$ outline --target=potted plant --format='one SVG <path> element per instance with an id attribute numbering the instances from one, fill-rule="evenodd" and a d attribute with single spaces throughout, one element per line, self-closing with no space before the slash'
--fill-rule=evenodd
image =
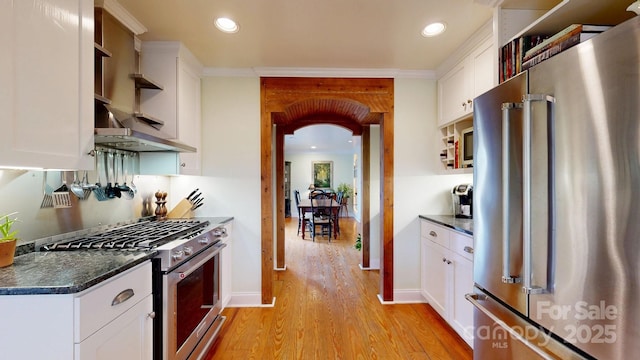
<path id="1" fill-rule="evenodd" d="M 11 219 L 10 217 L 16 214 L 16 212 L 0 217 L 0 267 L 5 267 L 13 264 L 16 246 L 17 238 L 16 240 L 17 230 L 12 230 L 12 225 L 19 219 L 15 218 Z"/>
<path id="2" fill-rule="evenodd" d="M 343 202 L 346 204 L 348 198 L 352 196 L 353 195 L 353 191 L 352 186 L 346 183 L 340 183 L 337 187 L 336 191 L 344 193 L 343 194 Z"/>
<path id="3" fill-rule="evenodd" d="M 356 238 L 354 245 L 354 248 L 359 251 L 361 251 L 362 245 L 361 238 L 361 234 L 359 233 Z"/>

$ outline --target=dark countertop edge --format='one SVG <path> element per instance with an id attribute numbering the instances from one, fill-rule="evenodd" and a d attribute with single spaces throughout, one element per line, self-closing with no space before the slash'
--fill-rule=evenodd
<path id="1" fill-rule="evenodd" d="M 158 253 L 154 251 L 149 253 L 145 256 L 131 261 L 123 265 L 113 269 L 79 285 L 61 286 L 54 286 L 48 287 L 44 286 L 32 287 L 10 287 L 0 288 L 0 295 L 39 295 L 62 294 L 73 294 L 81 292 L 106 280 L 153 258 Z"/>
<path id="2" fill-rule="evenodd" d="M 429 215 L 419 215 L 419 218 L 433 222 L 438 224 L 455 230 L 469 235 L 473 236 L 473 232 L 468 229 L 463 228 L 454 224 L 450 222 L 445 222 L 437 219 Z M 450 216 L 452 220 L 453 220 L 457 219 L 451 215 Z M 439 215 L 437 216 L 441 217 L 444 215 Z"/>

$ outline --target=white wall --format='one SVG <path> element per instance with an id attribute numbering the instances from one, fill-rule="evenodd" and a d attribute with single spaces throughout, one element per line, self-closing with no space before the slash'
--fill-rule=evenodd
<path id="1" fill-rule="evenodd" d="M 351 184 L 353 180 L 353 154 L 313 152 L 293 153 L 287 152 L 285 155 L 285 161 L 291 161 L 291 198 L 293 199 L 293 190 L 299 190 L 302 198 L 307 197 L 309 192 L 308 188 L 312 181 L 312 161 L 333 161 L 333 189 L 335 190 L 338 184 L 343 183 Z M 295 207 L 295 201 L 292 199 L 292 216 L 297 216 L 297 210 Z"/>
<path id="2" fill-rule="evenodd" d="M 202 80 L 202 176 L 157 177 L 153 176 L 136 176 L 136 184 L 149 194 L 157 189 L 169 189 L 169 206 L 173 205 L 197 186 L 204 193 L 205 205 L 198 210 L 198 216 L 234 216 L 233 275 L 233 301 L 241 300 L 256 305 L 260 303 L 261 281 L 260 142 L 260 85 L 258 77 L 210 77 Z M 436 83 L 434 79 L 395 79 L 394 198 L 395 273 L 394 281 L 396 301 L 411 300 L 420 287 L 419 254 L 419 214 L 451 214 L 449 189 L 455 184 L 472 181 L 472 175 L 443 175 L 438 156 L 438 136 L 436 128 Z M 18 210 L 25 225 L 21 232 L 25 240 L 51 235 L 70 225 L 63 223 L 68 218 L 56 215 L 65 210 L 39 209 L 42 197 L 40 172 L 0 171 L 0 214 Z M 93 198 L 78 205 L 77 210 L 87 227 L 99 223 L 111 223 L 138 217 L 142 208 L 142 196 L 132 201 L 122 199 L 99 203 Z M 372 166 L 372 221 L 372 237 L 379 232 L 379 208 L 374 207 L 379 198 L 373 189 L 378 178 L 379 166 L 373 161 Z M 349 182 L 353 169 L 351 155 L 344 159 L 346 176 L 342 179 L 341 170 L 333 170 L 337 182 Z M 301 177 L 310 176 L 311 170 L 302 168 Z M 291 159 L 292 161 L 310 163 L 310 159 Z M 378 149 L 372 147 L 372 154 L 379 155 Z M 371 247 L 373 251 L 379 251 L 379 245 Z M 372 139 L 379 137 L 372 131 Z"/>
<path id="3" fill-rule="evenodd" d="M 207 216 L 230 215 L 235 217 L 234 233 L 233 296 L 245 295 L 258 303 L 261 289 L 260 188 L 260 97 L 259 77 L 210 77 L 203 80 L 203 136 L 202 140 L 203 162 L 203 177 L 172 177 L 172 189 L 193 188 L 196 184 L 205 192 L 206 202 L 200 213 Z M 394 197 L 394 257 L 394 284 L 396 301 L 418 301 L 420 284 L 419 241 L 419 214 L 452 214 L 449 191 L 455 184 L 472 181 L 472 175 L 443 175 L 438 155 L 438 133 L 436 127 L 436 81 L 428 79 L 410 79 L 400 78 L 395 80 Z M 372 236 L 379 236 L 379 191 L 371 196 Z M 312 170 L 294 168 L 292 176 L 292 192 L 298 181 L 307 182 Z M 372 194 L 379 178 L 379 163 L 372 162 Z M 285 156 L 293 162 L 310 163 L 311 158 Z M 335 179 L 342 183 L 341 177 L 334 168 Z M 347 163 L 352 174 L 352 156 Z M 379 156 L 378 147 L 372 149 L 372 153 Z M 379 245 L 372 245 L 372 251 L 379 251 Z M 372 131 L 372 139 L 379 136 Z"/>
<path id="4" fill-rule="evenodd" d="M 395 79 L 394 176 L 394 285 L 396 301 L 410 301 L 419 299 L 420 275 L 420 245 L 419 236 L 420 232 L 418 214 L 452 214 L 450 190 L 457 183 L 472 182 L 472 174 L 452 175 L 443 175 L 438 155 L 438 144 L 440 140 L 437 130 L 436 81 L 420 79 Z"/>
<path id="5" fill-rule="evenodd" d="M 381 181 L 380 176 L 381 172 L 380 153 L 381 136 L 380 131 L 380 126 L 375 125 L 370 127 L 370 181 L 369 204 L 370 228 L 370 235 L 369 239 L 370 243 L 370 269 L 379 269 L 381 261 L 381 233 L 380 204 L 382 203 L 381 194 Z"/>
<path id="6" fill-rule="evenodd" d="M 232 267 L 232 305 L 252 304 L 257 306 L 261 301 L 261 276 L 260 149 L 260 83 L 258 77 L 209 77 L 202 80 L 202 176 L 183 176 L 172 178 L 171 186 L 173 190 L 199 188 L 205 196 L 204 205 L 198 211 L 198 216 L 234 216 Z"/>
<path id="7" fill-rule="evenodd" d="M 42 238 L 104 224 L 112 224 L 141 217 L 143 210 L 143 198 L 151 198 L 155 201 L 152 194 L 159 189 L 165 191 L 169 189 L 169 178 L 162 176 L 136 176 L 133 181 L 139 190 L 138 194 L 131 200 L 123 198 L 116 198 L 99 202 L 92 193 L 87 200 L 78 200 L 74 195 L 70 195 L 73 207 L 57 209 L 51 208 L 40 208 L 43 198 L 43 171 L 5 170 L 0 170 L 0 216 L 14 212 L 18 212 L 19 222 L 14 225 L 14 229 L 19 231 L 18 236 L 18 245 L 29 243 Z M 62 185 L 59 171 L 48 171 L 47 182 L 55 190 Z M 94 184 L 96 180 L 95 172 L 89 172 L 89 181 Z M 66 172 L 69 176 L 68 185 L 72 180 L 72 173 Z M 103 175 L 102 182 L 103 187 L 107 182 Z M 151 203 L 151 210 L 155 212 L 155 204 Z M 168 198 L 169 203 L 172 199 L 171 192 Z"/>

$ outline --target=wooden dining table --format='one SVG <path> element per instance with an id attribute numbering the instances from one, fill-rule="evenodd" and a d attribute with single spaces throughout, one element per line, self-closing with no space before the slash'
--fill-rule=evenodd
<path id="1" fill-rule="evenodd" d="M 339 233 L 338 214 L 340 208 L 340 204 L 336 200 L 332 199 L 301 199 L 298 207 L 301 209 L 303 218 L 302 219 L 302 238 L 305 239 L 306 219 L 304 214 L 312 212 L 312 200 L 313 202 L 313 208 L 318 209 L 327 209 L 332 214 L 334 226 L 333 231 L 334 239 L 337 239 L 337 233 Z"/>

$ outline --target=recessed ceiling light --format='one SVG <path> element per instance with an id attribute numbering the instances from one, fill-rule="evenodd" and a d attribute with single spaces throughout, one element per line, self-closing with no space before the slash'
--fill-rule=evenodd
<path id="1" fill-rule="evenodd" d="M 222 31 L 226 33 L 235 33 L 239 31 L 239 27 L 237 23 L 233 20 L 228 18 L 222 17 L 218 18 L 214 21 L 215 26 L 221 31 Z"/>
<path id="2" fill-rule="evenodd" d="M 437 22 L 427 25 L 422 31 L 422 36 L 426 37 L 430 37 L 438 35 L 444 32 L 446 28 L 445 24 L 441 22 Z"/>
<path id="3" fill-rule="evenodd" d="M 312 149 L 316 149 L 317 147 L 312 145 L 310 148 Z"/>

